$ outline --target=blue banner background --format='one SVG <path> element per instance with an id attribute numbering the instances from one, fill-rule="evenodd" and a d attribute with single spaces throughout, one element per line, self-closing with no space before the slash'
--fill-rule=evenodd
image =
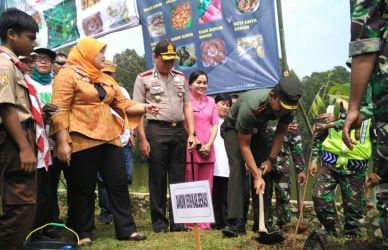
<path id="1" fill-rule="evenodd" d="M 261 0 L 256 8 L 252 9 L 248 13 L 244 13 L 237 8 L 237 0 L 208 0 L 203 2 L 215 2 L 220 1 L 221 6 L 222 18 L 201 24 L 199 22 L 198 0 L 137 0 L 138 11 L 143 31 L 145 52 L 147 67 L 153 68 L 152 51 L 157 42 L 164 39 L 171 39 L 179 51 L 184 46 L 191 56 L 191 60 L 186 61 L 186 67 L 176 63 L 175 68 L 184 72 L 187 78 L 192 71 L 201 70 L 207 72 L 209 79 L 209 85 L 208 94 L 227 92 L 233 92 L 274 86 L 280 78 L 280 62 L 279 58 L 275 17 L 275 4 L 273 0 Z M 184 28 L 180 29 L 177 25 L 172 25 L 175 17 L 175 22 L 186 18 L 176 18 L 177 14 L 183 13 L 183 6 L 187 7 L 190 5 L 191 11 L 191 21 L 187 22 Z M 194 57 L 197 62 L 191 66 Z M 164 29 L 163 22 L 160 18 L 164 18 Z"/>

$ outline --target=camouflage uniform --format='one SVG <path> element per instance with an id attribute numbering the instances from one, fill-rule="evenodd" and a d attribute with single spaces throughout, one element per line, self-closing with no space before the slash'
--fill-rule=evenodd
<path id="1" fill-rule="evenodd" d="M 374 155 L 374 164 L 375 172 L 380 176 L 381 180 L 376 190 L 377 206 L 381 213 L 380 227 L 384 237 L 384 246 L 388 246 L 388 147 L 388 87 L 387 80 L 388 64 L 387 60 L 388 56 L 388 43 L 387 45 L 388 32 L 386 26 L 388 15 L 388 0 L 351 0 L 351 11 L 352 17 L 351 30 L 350 57 L 371 53 L 377 53 L 378 57 L 378 62 L 375 66 L 373 73 L 370 79 L 370 84 L 373 90 L 373 101 L 376 107 L 374 111 L 375 121 L 375 133 L 377 143 Z"/>
<path id="2" fill-rule="evenodd" d="M 291 221 L 291 215 L 290 200 L 291 188 L 290 171 L 291 161 L 290 157 L 291 155 L 295 168 L 296 175 L 303 172 L 305 163 L 304 158 L 303 142 L 299 129 L 294 133 L 288 132 L 284 138 L 282 148 L 277 158 L 277 163 L 273 167 L 271 172 L 276 196 L 276 204 L 275 213 L 277 217 L 276 225 L 283 226 Z M 271 142 L 276 132 L 276 123 L 270 123 L 266 129 L 266 135 Z M 272 218 L 270 218 L 270 224 L 272 224 Z"/>
<path id="3" fill-rule="evenodd" d="M 347 157 L 346 164 L 337 163 L 342 160 L 342 155 L 330 152 L 330 150 L 324 150 L 322 146 L 325 139 L 330 138 L 332 143 L 338 148 L 345 147 L 341 139 L 342 145 L 335 140 L 331 139 L 326 130 L 325 133 L 315 136 L 312 148 L 312 161 L 316 161 L 320 155 L 322 161 L 322 165 L 319 176 L 313 189 L 312 196 L 317 217 L 321 223 L 329 233 L 336 233 L 335 224 L 336 219 L 335 198 L 335 191 L 338 183 L 340 187 L 343 201 L 343 206 L 345 218 L 344 233 L 351 236 L 358 236 L 364 234 L 360 220 L 362 219 L 365 205 L 364 192 L 364 182 L 368 165 L 368 157 L 363 158 L 361 157 L 353 158 L 348 156 L 349 152 L 343 150 L 343 156 Z M 361 138 L 367 134 L 370 127 L 371 119 L 363 121 L 363 131 Z M 365 154 L 371 156 L 371 146 L 369 137 L 365 137 L 369 142 L 364 142 L 360 138 L 359 145 L 365 144 L 368 147 L 370 152 Z M 334 133 L 334 128 L 328 131 Z"/>

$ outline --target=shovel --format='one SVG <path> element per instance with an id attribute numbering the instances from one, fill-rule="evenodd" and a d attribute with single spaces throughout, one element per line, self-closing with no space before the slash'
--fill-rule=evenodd
<path id="1" fill-rule="evenodd" d="M 264 219 L 264 208 L 263 195 L 261 191 L 259 194 L 259 236 L 255 238 L 255 240 L 263 244 L 270 245 L 278 243 L 283 242 L 285 239 L 281 231 L 279 230 L 275 230 L 269 233 L 265 226 Z"/>

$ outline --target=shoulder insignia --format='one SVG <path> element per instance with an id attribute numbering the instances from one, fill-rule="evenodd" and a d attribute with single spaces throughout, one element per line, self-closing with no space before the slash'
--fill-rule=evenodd
<path id="1" fill-rule="evenodd" d="M 257 116 L 267 108 L 267 104 L 266 102 L 262 102 L 256 109 L 254 112 L 255 115 Z"/>
<path id="2" fill-rule="evenodd" d="M 4 84 L 4 86 L 8 84 L 8 76 L 4 75 L 5 76 L 0 76 L 0 86 L 3 86 Z"/>
<path id="3" fill-rule="evenodd" d="M 149 75 L 153 74 L 152 73 L 152 70 L 150 70 L 137 74 L 142 77 Z"/>
<path id="4" fill-rule="evenodd" d="M 172 68 L 172 72 L 176 74 L 178 74 L 184 76 L 185 76 L 183 72 L 173 69 Z"/>

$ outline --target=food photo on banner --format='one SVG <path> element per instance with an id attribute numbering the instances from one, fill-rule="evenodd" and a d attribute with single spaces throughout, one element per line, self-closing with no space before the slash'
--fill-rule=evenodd
<path id="1" fill-rule="evenodd" d="M 139 25 L 139 19 L 136 10 L 136 4 L 134 0 L 111 0 L 109 1 L 97 0 L 6 0 L 0 0 L 0 13 L 7 8 L 14 7 L 24 11 L 29 14 L 35 19 L 39 26 L 39 31 L 37 39 L 39 46 L 55 49 L 73 44 L 81 37 L 89 36 L 97 38 L 113 32 L 134 27 Z"/>
<path id="2" fill-rule="evenodd" d="M 147 67 L 153 67 L 152 51 L 159 40 L 169 39 L 176 45 L 178 59 L 174 68 L 184 72 L 186 76 L 196 70 L 203 70 L 208 74 L 209 80 L 208 94 L 227 92 L 233 92 L 274 86 L 280 78 L 280 71 L 275 14 L 275 3 L 271 0 L 234 0 L 230 1 L 214 0 L 166 0 L 162 1 L 156 0 L 137 0 L 137 6 L 143 33 Z"/>

